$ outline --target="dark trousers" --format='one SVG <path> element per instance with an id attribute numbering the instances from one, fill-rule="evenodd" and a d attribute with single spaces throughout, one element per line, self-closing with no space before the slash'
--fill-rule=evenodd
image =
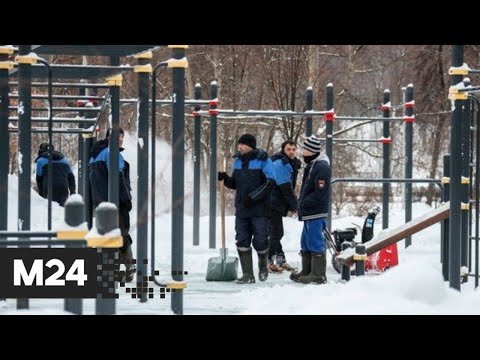
<path id="1" fill-rule="evenodd" d="M 123 245 L 120 249 L 120 251 L 125 252 L 128 247 L 133 243 L 132 239 L 129 233 L 130 225 L 130 218 L 128 209 L 127 209 L 121 205 L 120 204 L 119 211 L 119 227 L 121 231 L 121 234 L 124 240 Z"/>
<path id="2" fill-rule="evenodd" d="M 253 246 L 257 252 L 262 252 L 268 250 L 269 244 L 270 220 L 268 217 L 260 217 L 242 218 L 236 217 L 235 228 L 236 232 L 237 248 L 244 249 L 249 249 L 253 242 Z"/>
<path id="3" fill-rule="evenodd" d="M 269 258 L 272 261 L 275 255 L 284 257 L 284 254 L 281 243 L 281 240 L 284 235 L 283 221 L 281 213 L 276 211 L 272 211 L 271 224 Z"/>

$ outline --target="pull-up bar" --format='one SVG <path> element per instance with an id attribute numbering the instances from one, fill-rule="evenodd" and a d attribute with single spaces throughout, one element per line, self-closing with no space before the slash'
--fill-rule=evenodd
<path id="1" fill-rule="evenodd" d="M 83 88 L 105 88 L 105 89 L 109 88 L 109 85 L 104 83 L 52 83 L 52 87 L 62 87 Z M 32 82 L 31 85 L 33 87 L 48 87 L 48 83 L 40 82 Z M 9 86 L 18 86 L 18 82 L 9 82 Z"/>

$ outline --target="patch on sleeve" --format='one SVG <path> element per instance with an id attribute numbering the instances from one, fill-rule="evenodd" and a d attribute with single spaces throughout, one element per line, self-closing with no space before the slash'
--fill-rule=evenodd
<path id="1" fill-rule="evenodd" d="M 325 185 L 325 180 L 320 180 L 319 179 L 318 184 L 319 189 L 324 189 Z"/>

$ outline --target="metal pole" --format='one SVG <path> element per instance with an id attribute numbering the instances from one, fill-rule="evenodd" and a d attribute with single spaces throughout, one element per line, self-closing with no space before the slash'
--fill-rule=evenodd
<path id="1" fill-rule="evenodd" d="M 101 236 L 119 227 L 119 217 L 118 208 L 113 206 L 98 206 L 95 210 L 96 226 L 97 231 Z M 102 294 L 97 294 L 95 310 L 96 308 L 96 315 L 114 315 L 116 311 L 116 298 L 103 298 Z M 114 270 L 105 270 L 105 264 L 103 264 L 102 274 L 102 278 L 110 276 L 114 277 Z M 103 256 L 108 256 L 108 253 L 104 253 Z M 116 252 L 118 256 L 118 248 Z"/>
<path id="2" fill-rule="evenodd" d="M 383 185 L 382 224 L 382 228 L 386 230 L 389 226 L 389 207 L 390 185 L 389 183 L 384 183 Z M 390 142 L 385 141 L 383 144 L 383 178 L 390 178 Z M 386 89 L 384 92 L 383 103 L 383 118 L 390 118 L 391 114 L 390 111 L 391 101 L 391 97 L 390 90 Z M 390 121 L 383 121 L 383 138 L 386 139 L 390 138 Z"/>
<path id="3" fill-rule="evenodd" d="M 469 100 L 464 102 L 462 121 L 462 175 L 461 188 L 462 204 L 469 204 L 469 183 L 468 181 L 470 177 L 470 144 L 471 122 L 471 106 L 470 108 L 471 101 Z M 470 241 L 469 238 L 469 207 L 462 207 L 461 218 L 461 279 L 462 283 L 468 282 L 468 268 L 469 246 Z M 463 81 L 465 87 L 470 86 L 471 84 L 470 79 L 466 78 Z"/>
<path id="4" fill-rule="evenodd" d="M 475 150 L 476 148 L 475 163 L 475 288 L 479 287 L 479 269 L 480 265 L 479 252 L 480 218 L 479 220 L 480 212 L 480 148 L 480 136 L 479 132 L 480 126 L 480 105 L 477 101 L 476 126 L 477 131 L 476 134 L 476 143 Z"/>
<path id="5" fill-rule="evenodd" d="M 47 181 L 48 181 L 47 186 L 48 208 L 47 214 L 48 222 L 48 230 L 51 230 L 52 226 L 52 203 L 53 181 L 53 161 L 52 157 L 53 145 L 53 97 L 52 80 L 52 71 L 50 66 L 47 61 L 38 58 L 38 62 L 46 66 L 48 71 L 48 96 L 49 106 L 48 129 L 48 157 L 47 172 L 48 176 Z"/>
<path id="6" fill-rule="evenodd" d="M 359 259 L 355 260 L 355 274 L 357 277 L 360 276 L 364 276 L 365 274 L 365 266 L 366 252 L 366 248 L 364 244 L 357 244 L 355 248 L 355 256 Z"/>
<path id="7" fill-rule="evenodd" d="M 172 66 L 172 80 L 174 101 L 172 107 L 172 181 L 172 277 L 174 281 L 183 281 L 184 270 L 183 266 L 184 248 L 184 185 L 185 129 L 185 111 L 184 107 L 185 95 L 185 69 L 188 65 L 185 56 L 186 45 L 169 45 L 172 49 L 172 58 L 177 60 Z M 183 289 L 172 289 L 171 306 L 173 312 L 179 315 L 183 314 Z"/>
<path id="8" fill-rule="evenodd" d="M 137 154 L 138 173 L 137 200 L 137 280 L 148 274 L 148 266 L 144 262 L 148 257 L 148 183 L 149 179 L 148 172 L 149 141 L 148 143 L 149 113 L 149 77 L 152 72 L 152 68 L 149 62 L 153 57 L 152 51 L 136 55 L 139 64 L 134 68 L 138 75 L 138 131 Z M 147 293 L 143 292 L 139 297 L 141 303 L 147 302 Z M 156 260 L 152 258 L 153 263 Z"/>
<path id="9" fill-rule="evenodd" d="M 68 199 L 65 204 L 64 209 L 65 209 L 64 216 L 65 223 L 69 226 L 73 227 L 77 227 L 81 225 L 85 222 L 85 205 L 83 201 L 73 201 L 70 199 Z M 68 311 L 78 315 L 82 315 L 83 310 L 83 306 L 82 299 L 64 299 L 64 307 L 65 311 Z M 72 245 L 67 246 L 72 248 L 81 247 L 78 245 Z"/>
<path id="10" fill-rule="evenodd" d="M 217 105 L 212 103 L 210 107 L 210 174 L 209 181 L 210 185 L 209 190 L 210 197 L 209 220 L 209 248 L 214 249 L 216 248 L 216 221 L 217 187 L 217 113 L 211 110 L 217 110 Z M 210 99 L 213 100 L 217 99 L 218 93 L 218 87 L 216 81 L 213 81 L 210 86 Z"/>
<path id="11" fill-rule="evenodd" d="M 441 252 L 442 272 L 444 281 L 448 281 L 449 270 L 449 258 L 448 254 L 449 244 L 449 234 L 450 220 L 451 219 L 447 218 L 441 222 L 442 232 Z M 443 158 L 443 162 L 444 170 L 443 175 L 445 179 L 448 179 L 448 182 L 444 180 L 443 202 L 448 202 L 450 199 L 450 155 L 445 155 Z"/>
<path id="12" fill-rule="evenodd" d="M 406 89 L 405 120 L 405 178 L 411 179 L 413 175 L 413 106 L 414 92 L 413 85 L 409 84 Z M 405 222 L 408 222 L 412 220 L 412 184 L 406 183 L 405 186 Z M 410 235 L 405 240 L 405 247 L 408 247 L 413 243 Z"/>
<path id="13" fill-rule="evenodd" d="M 110 83 L 111 105 L 111 126 L 112 130 L 110 134 L 109 143 L 109 161 L 108 194 L 108 201 L 116 205 L 118 209 L 119 203 L 119 126 L 119 119 L 120 115 L 119 106 L 120 92 L 121 82 L 116 84 L 114 80 L 114 84 Z M 119 57 L 110 57 L 110 65 L 119 67 L 120 63 Z"/>
<path id="14" fill-rule="evenodd" d="M 200 192 L 201 148 L 201 117 L 197 112 L 202 109 L 200 105 L 195 105 L 194 122 L 194 157 L 193 155 L 194 168 L 193 200 L 193 246 L 199 246 L 199 229 L 200 215 Z M 194 100 L 201 100 L 201 86 L 198 82 L 195 86 Z"/>
<path id="15" fill-rule="evenodd" d="M 462 126 L 462 116 L 464 100 L 458 99 L 454 99 L 452 104 L 451 133 L 451 164 L 450 168 L 451 172 L 450 181 L 450 210 L 449 255 L 449 286 L 460 291 L 461 287 L 460 276 L 461 234 L 461 195 L 462 189 L 461 180 L 462 148 L 461 144 Z M 452 66 L 459 67 L 463 65 L 464 55 L 463 45 L 453 45 L 452 52 Z M 451 85 L 454 86 L 462 82 L 462 75 L 452 75 Z"/>
<path id="16" fill-rule="evenodd" d="M 331 174 L 333 178 L 333 124 L 334 116 L 325 118 L 326 122 L 326 154 L 330 161 Z M 328 83 L 326 90 L 326 105 L 327 111 L 334 111 L 334 104 L 333 83 Z M 331 231 L 332 217 L 332 193 L 331 190 L 329 194 L 328 209 L 327 227 L 330 232 Z"/>
<path id="17" fill-rule="evenodd" d="M 313 87 L 309 86 L 306 91 L 306 111 L 312 111 L 313 109 Z M 312 135 L 313 129 L 313 119 L 311 116 L 307 116 L 306 119 L 306 137 L 308 137 Z"/>
<path id="18" fill-rule="evenodd" d="M 84 158 L 85 153 L 84 152 L 84 143 L 82 134 L 78 134 L 78 172 L 77 177 L 78 179 L 77 184 L 78 190 L 78 194 L 84 196 L 84 176 L 88 178 L 88 164 L 89 158 Z M 86 89 L 82 87 L 79 91 L 79 96 L 86 96 Z M 80 117 L 84 117 L 87 113 L 82 111 L 78 113 Z M 79 123 L 79 128 L 83 128 L 85 127 L 83 123 Z"/>
<path id="19" fill-rule="evenodd" d="M 23 60 L 19 61 L 18 70 L 18 90 L 19 96 L 18 100 L 19 106 L 24 111 L 19 111 L 18 133 L 18 156 L 19 166 L 18 195 L 18 230 L 30 230 L 31 194 L 31 181 L 30 177 L 31 169 L 31 79 L 31 66 L 32 64 L 26 56 L 31 52 L 31 45 L 19 45 L 19 55 Z M 29 299 L 17 299 L 17 309 L 29 309 Z"/>
<path id="20" fill-rule="evenodd" d="M 341 270 L 341 279 L 346 281 L 350 281 L 351 271 L 350 266 L 348 265 L 343 264 Z M 342 252 L 347 249 L 351 247 L 349 242 L 344 242 L 341 244 L 341 248 Z"/>
<path id="21" fill-rule="evenodd" d="M 7 61 L 9 55 L 14 52 L 13 51 L 6 51 L 6 54 L 0 54 L 0 82 L 0 230 L 7 230 L 8 226 L 8 188 L 9 166 L 10 157 L 9 134 L 8 128 L 9 120 L 9 86 L 8 82 L 9 76 L 9 69 L 13 68 L 13 63 Z M 4 240 L 1 237 L 0 240 Z"/>
<path id="22" fill-rule="evenodd" d="M 87 222 L 89 230 L 92 228 L 93 208 L 91 194 L 91 190 L 89 174 L 88 170 L 90 158 L 90 150 L 93 144 L 94 139 L 93 135 L 89 134 L 83 134 L 83 139 L 84 143 L 83 150 L 83 159 L 85 159 L 85 170 L 86 168 L 83 185 L 83 190 L 85 206 L 85 218 Z"/>

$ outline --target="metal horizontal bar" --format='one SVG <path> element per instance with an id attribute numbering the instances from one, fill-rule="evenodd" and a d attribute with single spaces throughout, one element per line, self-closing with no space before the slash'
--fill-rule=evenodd
<path id="1" fill-rule="evenodd" d="M 87 129 L 75 128 L 53 128 L 52 132 L 54 133 L 71 134 L 92 134 L 92 130 Z M 48 128 L 46 127 L 39 127 L 37 128 L 32 128 L 31 131 L 33 133 L 48 133 Z M 16 133 L 18 132 L 18 128 L 15 128 L 9 127 L 9 132 Z"/>
<path id="2" fill-rule="evenodd" d="M 143 52 L 149 50 L 153 50 L 160 45 L 32 45 L 32 51 L 38 54 L 47 54 L 70 55 L 100 56 L 128 56 L 134 54 Z"/>
<path id="3" fill-rule="evenodd" d="M 433 183 L 438 186 L 443 191 L 443 186 L 440 179 L 398 179 L 382 178 L 377 179 L 375 178 L 338 178 L 331 180 L 331 184 L 342 182 L 366 183 L 413 183 L 411 184 L 418 183 Z"/>
<path id="4" fill-rule="evenodd" d="M 53 100 L 105 100 L 105 97 L 99 96 L 74 95 L 53 95 Z M 31 99 L 43 99 L 48 100 L 48 95 L 31 95 Z M 9 94 L 9 98 L 18 98 L 18 94 Z"/>
<path id="5" fill-rule="evenodd" d="M 83 112 L 81 111 L 88 112 L 99 112 L 101 109 L 101 107 L 53 107 L 52 110 L 55 111 L 60 111 Z M 42 107 L 44 108 L 32 108 L 31 111 L 47 111 L 51 110 L 47 107 Z M 9 110 L 16 111 L 18 110 L 18 106 L 9 106 Z"/>
<path id="6" fill-rule="evenodd" d="M 83 88 L 109 88 L 109 85 L 104 83 L 67 83 L 54 82 L 53 84 L 52 82 L 52 87 L 64 87 Z M 48 83 L 46 82 L 32 82 L 31 85 L 33 87 L 48 87 Z M 18 86 L 18 82 L 9 82 L 10 87 L 11 86 Z"/>
<path id="7" fill-rule="evenodd" d="M 458 92 L 463 93 L 465 92 L 480 91 L 480 86 L 475 86 L 477 87 L 470 87 L 459 89 L 458 88 Z"/>
<path id="8" fill-rule="evenodd" d="M 57 236 L 57 232 L 49 231 L 40 232 L 30 231 L 0 231 L 0 238 L 6 238 L 10 237 L 23 238 L 45 237 L 55 237 Z"/>
<path id="9" fill-rule="evenodd" d="M 185 101 L 185 105 L 209 105 L 210 101 L 208 100 L 192 100 L 186 99 Z M 158 99 L 160 100 L 156 100 L 156 104 L 159 105 L 171 105 L 173 104 L 173 100 L 163 99 Z M 120 104 L 136 104 L 138 101 L 138 99 L 120 99 Z M 152 101 L 150 98 L 149 102 L 152 103 Z"/>
<path id="10" fill-rule="evenodd" d="M 87 240 L 82 240 L 74 239 L 70 240 L 20 240 L 0 241 L 0 247 L 11 246 L 65 246 L 69 246 L 73 245 L 87 247 Z"/>
<path id="11" fill-rule="evenodd" d="M 403 118 L 395 117 L 386 118 L 378 117 L 359 117 L 341 116 L 337 116 L 336 115 L 335 120 L 346 121 L 404 121 L 404 119 Z"/>
<path id="12" fill-rule="evenodd" d="M 55 123 L 96 123 L 96 118 L 69 118 L 53 117 L 52 122 Z M 30 122 L 49 122 L 49 118 L 45 117 L 32 117 Z M 17 117 L 9 117 L 9 121 L 16 122 L 20 119 Z"/>
<path id="13" fill-rule="evenodd" d="M 353 139 L 339 138 L 335 138 L 334 136 L 333 141 L 334 142 L 345 142 L 343 143 L 350 142 L 369 143 L 379 143 L 383 141 L 380 139 Z M 326 139 L 322 139 L 324 138 L 320 139 L 321 142 L 326 142 Z"/>
<path id="14" fill-rule="evenodd" d="M 227 116 L 225 115 L 238 116 L 274 116 L 297 117 L 308 117 L 323 116 L 329 112 L 325 111 L 315 112 L 316 111 L 306 112 L 280 111 L 270 111 L 252 110 L 244 111 L 222 110 L 217 110 L 219 115 Z M 205 116 L 209 115 L 209 111 L 198 111 L 199 115 Z"/>

